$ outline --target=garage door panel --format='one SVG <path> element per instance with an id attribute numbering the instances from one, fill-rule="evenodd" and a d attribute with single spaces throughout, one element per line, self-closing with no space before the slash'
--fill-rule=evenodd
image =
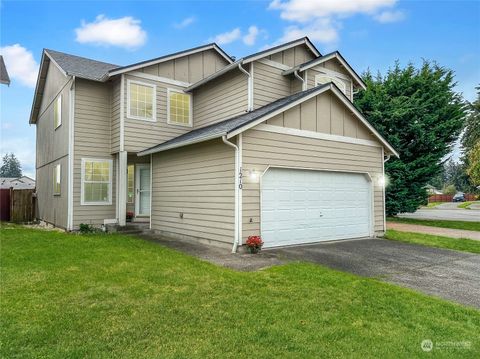
<path id="1" fill-rule="evenodd" d="M 371 207 L 371 193 L 370 183 L 364 174 L 272 168 L 268 170 L 262 178 L 262 197 L 261 201 L 262 211 L 262 235 L 265 242 L 265 247 L 269 247 L 348 238 L 364 237 L 370 235 Z"/>

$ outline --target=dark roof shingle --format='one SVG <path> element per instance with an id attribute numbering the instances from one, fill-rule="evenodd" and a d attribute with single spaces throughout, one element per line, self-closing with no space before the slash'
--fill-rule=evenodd
<path id="1" fill-rule="evenodd" d="M 49 49 L 45 49 L 46 52 L 63 70 L 68 75 L 74 76 L 90 80 L 101 81 L 107 75 L 109 71 L 120 67 L 120 66 L 73 55 L 68 54 Z"/>
<path id="2" fill-rule="evenodd" d="M 0 83 L 10 85 L 10 79 L 2 56 L 0 54 Z"/>

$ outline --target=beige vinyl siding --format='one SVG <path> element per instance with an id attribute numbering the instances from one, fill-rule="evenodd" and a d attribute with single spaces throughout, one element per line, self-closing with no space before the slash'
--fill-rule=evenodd
<path id="1" fill-rule="evenodd" d="M 173 60 L 142 68 L 139 71 L 153 75 L 190 83 L 194 83 L 201 80 L 228 65 L 228 62 L 214 50 L 210 49 L 205 51 L 186 56 Z"/>
<path id="2" fill-rule="evenodd" d="M 61 228 L 67 228 L 68 200 L 68 156 L 64 156 L 56 160 L 37 169 L 36 176 L 37 206 L 37 214 L 38 218 Z M 60 164 L 61 168 L 61 189 L 59 195 L 54 195 L 54 170 L 57 164 Z"/>
<path id="3" fill-rule="evenodd" d="M 376 147 L 295 136 L 294 135 L 273 133 L 252 129 L 243 134 L 242 168 L 244 172 L 254 170 L 258 173 L 262 173 L 270 166 L 275 166 L 324 170 L 368 172 L 374 179 L 382 175 L 382 152 L 381 147 Z M 250 235 L 260 235 L 260 181 L 253 182 L 245 175 L 243 183 L 243 242 Z M 374 184 L 374 231 L 383 232 L 383 194 L 382 187 Z"/>
<path id="4" fill-rule="evenodd" d="M 195 128 L 201 127 L 245 113 L 248 108 L 248 79 L 246 75 L 239 70 L 233 70 L 206 84 L 193 91 L 193 123 Z"/>
<path id="5" fill-rule="evenodd" d="M 283 70 L 257 61 L 253 62 L 253 88 L 254 108 L 256 109 L 281 98 L 288 96 L 291 92 L 291 80 L 289 76 L 282 75 Z"/>
<path id="6" fill-rule="evenodd" d="M 342 68 L 340 68 L 340 64 L 335 60 L 331 60 L 324 63 L 306 70 L 307 76 L 307 89 L 315 87 L 315 76 L 319 74 L 322 68 L 326 68 L 333 71 L 337 72 L 342 75 L 350 77 L 350 81 L 343 78 L 338 79 L 344 83 L 345 83 L 346 91 L 346 97 L 352 101 L 352 80 L 350 76 L 347 71 Z"/>
<path id="7" fill-rule="evenodd" d="M 291 67 L 299 65 L 303 63 L 311 60 L 315 58 L 315 56 L 308 48 L 304 43 L 295 47 L 282 51 L 278 52 L 267 57 L 267 59 L 284 64 Z"/>
<path id="8" fill-rule="evenodd" d="M 150 162 L 150 156 L 145 156 L 139 157 L 135 154 L 128 154 L 127 159 L 127 164 L 130 165 L 145 164 L 149 164 Z M 133 203 L 127 203 L 127 211 L 130 211 L 135 213 L 135 197 L 136 193 L 135 192 L 133 199 Z M 135 172 L 134 173 L 134 189 L 135 187 L 135 183 L 136 179 Z M 128 181 L 128 177 L 127 180 Z M 128 182 L 127 183 L 128 186 Z"/>
<path id="9" fill-rule="evenodd" d="M 167 123 L 167 89 L 182 89 L 181 87 L 161 82 L 141 78 L 127 74 L 125 77 L 124 84 L 125 89 L 124 94 L 124 111 L 125 115 L 124 120 L 124 151 L 135 153 L 181 135 L 192 130 L 192 128 L 183 126 L 173 125 Z M 129 118 L 127 106 L 128 96 L 128 79 L 149 84 L 154 84 L 156 87 L 156 121 L 149 121 Z"/>
<path id="10" fill-rule="evenodd" d="M 67 228 L 67 211 L 68 157 L 69 119 L 69 92 L 71 84 L 71 79 L 63 75 L 51 61 L 48 68 L 46 81 L 38 118 L 36 125 L 36 181 L 38 210 L 37 217 L 62 228 Z M 61 164 L 61 193 L 58 197 L 53 195 L 53 169 L 56 164 Z M 62 95 L 61 110 L 61 125 L 54 129 L 54 106 L 55 100 Z"/>
<path id="11" fill-rule="evenodd" d="M 335 135 L 368 140 L 376 141 L 376 139 L 367 127 L 334 95 L 329 90 L 288 110 L 266 121 L 266 124 L 297 129 L 318 132 Z"/>
<path id="12" fill-rule="evenodd" d="M 115 197 L 116 189 L 116 169 L 115 156 L 111 156 L 111 114 L 112 88 L 111 84 L 100 83 L 96 82 L 77 79 L 75 87 L 76 99 L 75 97 L 74 139 L 74 160 L 73 193 L 73 220 L 74 228 L 78 228 L 80 223 L 99 225 L 103 224 L 105 219 L 116 219 L 116 213 Z M 112 187 L 112 205 L 81 205 L 81 158 L 109 159 L 113 160 Z"/>
<path id="13" fill-rule="evenodd" d="M 199 144 L 159 153 L 153 155 L 152 190 L 152 202 L 151 221 L 152 229 L 177 236 L 183 236 L 228 243 L 233 243 L 234 235 L 234 204 L 235 200 L 234 179 L 234 150 L 219 140 L 214 140 Z M 183 219 L 179 216 L 183 212 Z"/>
<path id="14" fill-rule="evenodd" d="M 111 107 L 112 105 L 111 116 L 111 152 L 115 153 L 120 151 L 120 113 L 121 85 L 121 78 L 117 76 L 117 79 L 113 81 L 112 86 L 112 100 Z"/>

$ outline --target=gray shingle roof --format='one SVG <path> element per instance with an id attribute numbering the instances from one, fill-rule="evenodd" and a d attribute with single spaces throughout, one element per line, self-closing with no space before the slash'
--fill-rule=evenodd
<path id="1" fill-rule="evenodd" d="M 242 127 L 252 122 L 265 116 L 307 96 L 314 92 L 321 92 L 325 87 L 330 87 L 330 83 L 288 96 L 280 99 L 255 110 L 211 125 L 196 129 L 155 146 L 139 152 L 140 156 L 163 151 L 169 149 L 180 147 L 190 143 L 198 143 L 209 139 L 218 138 Z"/>
<path id="2" fill-rule="evenodd" d="M 0 54 L 0 83 L 1 83 L 9 85 L 10 83 L 10 79 L 2 56 Z"/>
<path id="3" fill-rule="evenodd" d="M 45 49 L 45 50 L 60 67 L 69 75 L 96 81 L 101 81 L 107 75 L 109 71 L 120 67 L 120 66 L 112 64 L 89 59 L 56 51 L 55 50 Z"/>

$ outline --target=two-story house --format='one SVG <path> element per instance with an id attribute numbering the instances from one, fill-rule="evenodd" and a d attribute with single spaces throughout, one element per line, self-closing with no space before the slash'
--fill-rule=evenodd
<path id="1" fill-rule="evenodd" d="M 250 235 L 261 235 L 267 247 L 381 235 L 385 231 L 384 190 L 384 161 L 397 153 L 352 104 L 353 92 L 366 88 L 364 82 L 338 52 L 322 55 L 306 37 L 235 60 L 214 43 L 126 66 L 120 66 L 44 49 L 30 120 L 37 128 L 37 174 L 38 218 L 69 230 L 76 230 L 82 222 L 97 225 L 114 224 L 125 226 L 127 212 L 134 212 L 136 221 L 148 221 L 153 231 L 176 238 L 191 238 L 236 248 Z"/>

